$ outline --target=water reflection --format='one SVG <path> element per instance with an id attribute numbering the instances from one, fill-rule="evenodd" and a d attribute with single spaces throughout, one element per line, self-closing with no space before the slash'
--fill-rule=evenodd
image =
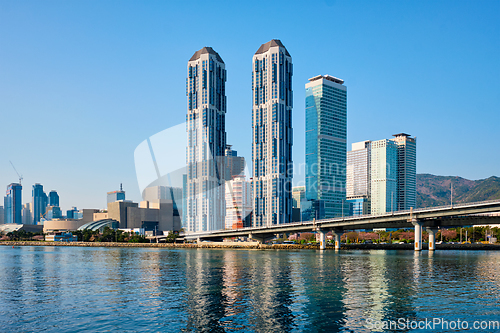
<path id="1" fill-rule="evenodd" d="M 95 248 L 31 247 L 17 248 L 0 247 L 0 286 L 2 293 L 0 327 L 7 332 L 45 330 L 63 332 L 86 331 L 151 331 L 226 332 L 230 331 L 261 332 L 320 332 L 343 331 L 369 332 L 366 320 L 376 321 L 441 317 L 451 320 L 468 317 L 478 320 L 496 320 L 500 315 L 500 270 L 497 264 L 500 254 L 495 252 L 479 252 L 439 251 L 435 253 L 406 251 L 265 251 L 188 249 L 184 250 L 137 248 Z"/>

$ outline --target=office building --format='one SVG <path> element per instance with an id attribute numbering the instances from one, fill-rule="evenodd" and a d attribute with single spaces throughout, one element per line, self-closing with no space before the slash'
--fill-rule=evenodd
<path id="1" fill-rule="evenodd" d="M 66 213 L 66 218 L 69 219 L 78 219 L 79 217 L 79 213 L 77 208 L 76 207 L 72 207 L 69 211 L 68 209 Z"/>
<path id="2" fill-rule="evenodd" d="M 416 208 L 416 138 L 412 138 L 409 134 L 402 133 L 398 134 L 395 134 L 393 140 L 397 145 L 397 204 L 397 210 L 409 210 L 411 207 Z"/>
<path id="3" fill-rule="evenodd" d="M 4 199 L 4 212 L 5 216 L 4 221 L 7 224 L 11 224 L 13 223 L 18 224 L 22 224 L 22 185 L 18 183 L 12 183 L 7 186 L 6 196 Z"/>
<path id="4" fill-rule="evenodd" d="M 344 210 L 346 195 L 346 185 L 347 117 L 347 90 L 343 80 L 327 75 L 319 75 L 310 79 L 306 86 L 306 195 L 306 199 L 312 202 L 312 215 L 308 219 L 317 219 L 332 218 L 341 216 L 348 211 Z"/>
<path id="5" fill-rule="evenodd" d="M 352 151 L 347 152 L 346 181 L 346 198 L 349 205 L 349 215 L 361 215 L 370 214 L 371 210 L 370 203 L 371 177 L 371 141 L 364 141 L 352 144 Z"/>
<path id="6" fill-rule="evenodd" d="M 31 203 L 27 203 L 22 206 L 22 224 L 33 224 L 33 219 L 32 212 Z"/>
<path id="7" fill-rule="evenodd" d="M 292 82 L 293 68 L 291 56 L 280 40 L 273 40 L 261 45 L 253 57 L 252 62 L 252 90 L 253 112 L 252 123 L 253 137 L 252 148 L 253 178 L 252 182 L 253 192 L 253 227 L 266 226 L 291 222 L 292 208 L 291 186 L 293 174 L 292 153 L 293 138 L 292 125 L 292 113 L 293 103 Z"/>
<path id="8" fill-rule="evenodd" d="M 186 187 L 187 207 L 185 227 L 187 232 L 220 230 L 224 228 L 225 214 L 225 196 L 224 175 L 225 171 L 224 160 L 226 145 L 225 116 L 226 112 L 226 97 L 225 92 L 226 74 L 225 65 L 219 54 L 209 47 L 205 47 L 194 53 L 188 63 L 188 75 L 186 83 L 186 92 L 188 99 L 187 128 L 188 146 L 186 150 L 187 170 L 187 182 Z"/>
<path id="9" fill-rule="evenodd" d="M 396 210 L 397 190 L 397 178 L 398 174 L 397 161 L 397 144 L 391 140 L 385 139 L 371 142 L 371 169 L 370 173 L 371 181 L 371 214 L 381 214 Z"/>
<path id="10" fill-rule="evenodd" d="M 120 190 L 118 191 L 107 192 L 107 203 L 123 200 L 125 200 L 125 191 L 123 191 L 122 184 L 120 184 Z"/>
<path id="11" fill-rule="evenodd" d="M 233 177 L 241 175 L 244 171 L 245 165 L 245 161 L 244 157 L 237 155 L 237 151 L 232 149 L 232 145 L 226 145 L 225 156 L 226 156 L 225 160 L 226 172 L 225 180 L 232 180 Z"/>
<path id="12" fill-rule="evenodd" d="M 33 220 L 33 224 L 37 225 L 44 216 L 46 212 L 46 208 L 48 203 L 48 198 L 46 194 L 43 190 L 43 185 L 37 183 L 33 185 L 32 194 L 32 204 Z"/>
<path id="13" fill-rule="evenodd" d="M 305 186 L 298 186 L 292 188 L 292 207 L 300 209 L 301 207 L 301 202 L 305 200 Z"/>
<path id="14" fill-rule="evenodd" d="M 47 211 L 45 215 L 46 220 L 59 219 L 63 218 L 62 217 L 62 212 L 59 206 L 48 206 L 47 209 Z"/>
<path id="15" fill-rule="evenodd" d="M 5 213 L 4 208 L 3 206 L 0 206 L 0 225 L 6 223 L 4 222 L 5 220 L 5 215 L 4 217 Z"/>
<path id="16" fill-rule="evenodd" d="M 58 191 L 53 190 L 49 192 L 48 199 L 48 205 L 51 206 L 55 207 L 59 207 L 59 196 L 57 192 Z"/>
<path id="17" fill-rule="evenodd" d="M 231 180 L 226 182 L 226 206 L 225 229 L 236 229 L 250 226 L 245 223 L 247 216 L 251 213 L 252 209 L 251 187 L 251 183 L 247 181 L 244 175 L 236 176 Z"/>

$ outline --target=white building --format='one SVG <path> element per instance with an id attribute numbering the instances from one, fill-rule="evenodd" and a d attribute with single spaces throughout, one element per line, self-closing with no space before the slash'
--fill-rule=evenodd
<path id="1" fill-rule="evenodd" d="M 204 47 L 195 53 L 188 62 L 188 74 L 186 85 L 188 101 L 187 130 L 188 145 L 186 151 L 187 168 L 186 197 L 187 202 L 184 226 L 188 232 L 220 230 L 224 228 L 225 212 L 225 195 L 223 158 L 225 154 L 226 144 L 225 118 L 226 108 L 226 99 L 225 90 L 226 74 L 225 65 L 219 54 L 209 47 Z"/>
<path id="2" fill-rule="evenodd" d="M 252 212 L 252 198 L 251 183 L 246 180 L 245 176 L 236 176 L 230 181 L 226 181 L 226 206 L 225 229 L 235 229 L 244 227 L 245 218 Z"/>
<path id="3" fill-rule="evenodd" d="M 292 154 L 293 135 L 292 128 L 292 109 L 293 105 L 292 82 L 293 69 L 291 56 L 280 40 L 273 40 L 261 45 L 253 57 L 252 66 L 253 115 L 252 119 L 253 137 L 252 149 L 253 177 L 253 226 L 266 226 L 291 222 L 292 208 L 291 185 L 293 175 Z"/>

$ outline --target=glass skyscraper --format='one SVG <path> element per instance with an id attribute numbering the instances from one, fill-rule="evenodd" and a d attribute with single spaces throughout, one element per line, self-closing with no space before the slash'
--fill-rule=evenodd
<path id="1" fill-rule="evenodd" d="M 395 134 L 393 140 L 397 145 L 397 210 L 409 210 L 411 207 L 416 208 L 416 138 L 412 138 L 409 134 L 403 133 Z"/>
<path id="2" fill-rule="evenodd" d="M 54 190 L 53 190 L 49 192 L 48 199 L 48 205 L 50 206 L 59 207 L 59 197 L 58 193 Z"/>
<path id="3" fill-rule="evenodd" d="M 352 151 L 347 152 L 346 181 L 346 196 L 347 201 L 350 205 L 350 215 L 361 215 L 370 214 L 371 210 L 370 205 L 371 177 L 371 141 L 364 141 L 352 144 Z"/>
<path id="4" fill-rule="evenodd" d="M 252 149 L 253 179 L 252 183 L 253 199 L 253 226 L 267 226 L 291 222 L 292 216 L 292 191 L 291 184 L 293 175 L 292 154 L 293 135 L 292 128 L 292 113 L 293 103 L 292 82 L 293 68 L 291 56 L 280 40 L 273 40 L 261 45 L 253 57 L 252 62 L 252 93 L 253 111 L 252 124 L 253 136 Z"/>
<path id="5" fill-rule="evenodd" d="M 346 193 L 346 154 L 347 148 L 346 144 L 347 134 L 347 88 L 343 85 L 344 81 L 329 75 L 319 75 L 310 79 L 306 86 L 306 195 L 306 199 L 312 203 L 311 215 L 308 219 L 320 219 L 338 217 L 348 213 L 345 205 Z"/>
<path id="6" fill-rule="evenodd" d="M 33 185 L 32 194 L 32 198 L 33 220 L 33 224 L 38 224 L 43 215 L 46 211 L 48 202 L 48 198 L 43 189 L 43 185 L 37 183 Z"/>
<path id="7" fill-rule="evenodd" d="M 187 131 L 188 145 L 186 151 L 187 172 L 186 193 L 186 221 L 182 221 L 187 232 L 208 231 L 224 229 L 225 215 L 225 169 L 224 160 L 226 145 L 225 116 L 226 110 L 226 96 L 225 92 L 226 74 L 225 65 L 221 57 L 210 47 L 205 47 L 194 53 L 188 63 L 188 76 L 186 82 L 186 92 L 188 100 L 187 125 Z"/>
<path id="8" fill-rule="evenodd" d="M 4 199 L 4 215 L 5 213 L 4 223 L 11 223 L 22 224 L 22 185 L 18 183 L 12 183 L 7 186 L 6 196 Z"/>

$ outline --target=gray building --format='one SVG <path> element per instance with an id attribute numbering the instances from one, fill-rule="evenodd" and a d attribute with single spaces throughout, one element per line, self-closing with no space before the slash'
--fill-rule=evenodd
<path id="1" fill-rule="evenodd" d="M 292 191 L 291 186 L 293 174 L 292 153 L 293 138 L 292 125 L 292 109 L 293 105 L 292 82 L 293 69 L 291 56 L 280 40 L 274 39 L 261 45 L 253 57 L 252 62 L 252 96 L 253 108 L 252 127 L 253 135 L 252 150 L 253 178 L 252 182 L 253 192 L 253 226 L 266 226 L 291 222 L 292 216 Z"/>

